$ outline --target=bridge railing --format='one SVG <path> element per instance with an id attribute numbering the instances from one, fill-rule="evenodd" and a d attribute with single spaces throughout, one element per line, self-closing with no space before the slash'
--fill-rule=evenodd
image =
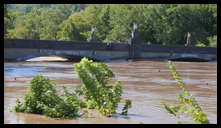
<path id="1" fill-rule="evenodd" d="M 217 48 L 207 47 L 194 47 L 196 46 L 187 47 L 179 45 L 170 46 L 156 45 L 146 45 L 142 44 L 140 45 L 136 45 L 136 49 L 140 49 L 138 50 L 141 51 L 146 52 L 144 51 L 153 52 L 168 52 L 181 53 L 185 52 L 187 53 L 191 53 L 208 54 L 217 54 Z"/>
<path id="2" fill-rule="evenodd" d="M 123 51 L 127 51 L 129 47 L 129 44 L 121 43 L 114 43 L 108 44 L 99 42 L 95 43 L 79 41 L 64 41 L 46 40 L 42 40 L 18 39 L 5 39 L 4 42 L 4 47 L 7 48 L 33 48 L 42 49 L 67 50 L 110 50 Z"/>
<path id="3" fill-rule="evenodd" d="M 41 40 L 21 39 L 5 39 L 4 42 L 4 48 L 27 48 L 40 49 L 69 50 L 102 50 L 121 51 L 126 51 L 131 52 L 131 44 L 125 43 L 109 43 L 93 42 L 95 43 L 80 41 L 65 41 L 45 40 Z M 174 46 L 152 45 L 147 45 L 139 43 L 134 45 L 133 46 L 133 52 L 139 53 L 140 52 L 164 52 L 183 53 L 191 53 L 210 54 L 217 54 L 217 50 L 216 48 L 206 47 L 192 47 L 178 46 L 180 45 Z"/>

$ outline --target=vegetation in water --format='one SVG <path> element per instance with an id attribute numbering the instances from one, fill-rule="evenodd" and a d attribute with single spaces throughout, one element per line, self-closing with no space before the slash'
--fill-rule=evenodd
<path id="1" fill-rule="evenodd" d="M 128 109 L 132 107 L 131 100 L 127 99 L 124 106 L 122 110 L 122 114 L 121 112 L 122 115 L 127 115 L 128 113 Z"/>
<path id="2" fill-rule="evenodd" d="M 35 76 L 31 81 L 27 92 L 24 97 L 24 101 L 22 102 L 17 99 L 16 104 L 14 107 L 14 111 L 19 112 L 42 114 L 50 117 L 57 118 L 72 118 L 80 115 L 81 108 L 98 109 L 103 115 L 110 116 L 115 113 L 116 110 L 121 99 L 122 91 L 121 83 L 118 81 L 111 83 L 110 80 L 114 75 L 113 73 L 106 64 L 94 62 L 85 58 L 83 58 L 79 64 L 75 64 L 75 69 L 79 77 L 83 83 L 80 87 L 76 88 L 73 93 L 68 92 L 68 90 L 64 87 L 63 95 L 58 95 L 54 87 L 54 83 L 53 83 L 47 78 L 40 75 Z M 131 101 L 127 99 L 124 107 L 121 114 L 127 115 L 128 110 L 131 106 Z M 82 113 L 87 113 L 87 110 L 83 110 Z"/>
<path id="3" fill-rule="evenodd" d="M 192 94 L 190 94 L 186 87 L 184 83 L 178 75 L 178 74 L 174 66 L 170 61 L 168 65 L 168 66 L 173 77 L 176 81 L 178 85 L 182 90 L 181 94 L 179 94 L 178 99 L 180 103 L 172 106 L 169 106 L 163 102 L 162 103 L 166 111 L 171 114 L 179 118 L 179 115 L 184 113 L 191 117 L 192 119 L 195 123 L 204 124 L 208 124 L 209 122 L 209 121 L 206 115 L 202 110 L 200 106 L 197 102 L 195 98 Z M 180 121 L 179 123 L 181 123 Z"/>
<path id="4" fill-rule="evenodd" d="M 115 81 L 110 78 L 114 77 L 114 73 L 108 68 L 108 66 L 102 63 L 94 62 L 91 60 L 86 59 L 88 58 L 83 58 L 80 63 L 74 65 L 77 73 L 80 79 L 83 83 L 77 92 L 78 92 L 78 94 L 83 96 L 87 105 L 87 108 L 96 109 L 97 109 L 103 114 L 107 116 L 110 116 L 115 113 L 118 106 L 119 101 L 120 103 L 122 93 L 122 89 L 120 81 Z M 127 109 L 129 109 L 131 105 L 131 101 L 126 100 L 126 104 L 125 113 L 127 113 Z M 115 82 L 110 82 L 111 80 Z"/>
<path id="5" fill-rule="evenodd" d="M 40 75 L 37 75 L 31 80 L 30 85 L 27 92 L 24 97 L 24 101 L 22 102 L 17 99 L 16 104 L 13 109 L 17 112 L 24 112 L 29 113 L 42 114 L 50 117 L 59 118 L 64 118 L 64 119 L 68 118 L 72 118 L 77 116 L 79 111 L 79 100 L 77 96 L 73 93 L 69 94 L 66 90 L 63 96 L 59 96 L 56 91 L 54 87 L 54 84 L 47 78 Z"/>

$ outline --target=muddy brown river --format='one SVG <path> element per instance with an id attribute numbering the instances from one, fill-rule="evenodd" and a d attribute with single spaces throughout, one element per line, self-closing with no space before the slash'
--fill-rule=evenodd
<path id="1" fill-rule="evenodd" d="M 47 123 L 54 124 L 66 124 L 101 123 L 112 123 L 116 124 L 129 123 L 137 124 L 141 123 L 161 124 L 176 123 L 180 121 L 184 123 L 193 123 L 190 117 L 182 116 L 179 119 L 169 114 L 165 111 L 159 101 L 166 101 L 167 104 L 172 104 L 177 103 L 177 96 L 180 91 L 180 89 L 172 78 L 167 66 L 167 62 L 147 61 L 137 61 L 133 62 L 115 62 L 105 63 L 112 69 L 116 76 L 115 77 L 122 82 L 123 92 L 122 99 L 128 98 L 132 100 L 132 108 L 129 109 L 127 117 L 119 115 L 123 106 L 120 102 L 117 113 L 114 117 L 104 117 L 95 110 L 91 110 L 91 116 L 87 118 L 80 118 L 65 120 L 60 120 L 47 117 L 42 115 L 11 112 L 17 98 L 22 99 L 24 95 L 27 91 L 28 83 L 35 75 L 40 74 L 44 76 L 48 76 L 51 80 L 57 83 L 56 89 L 59 91 L 63 85 L 64 86 L 71 90 L 75 87 L 80 84 L 80 82 L 73 68 L 73 63 L 69 62 L 10 62 L 4 63 L 4 123 L 11 124 L 11 123 L 28 124 L 43 124 Z M 189 91 L 193 94 L 205 113 L 206 113 L 211 123 L 217 123 L 217 62 L 174 62 L 178 73 L 186 84 Z"/>

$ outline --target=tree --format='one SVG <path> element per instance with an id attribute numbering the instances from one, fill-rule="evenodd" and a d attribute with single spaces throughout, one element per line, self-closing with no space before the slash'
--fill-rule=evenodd
<path id="1" fill-rule="evenodd" d="M 16 5 L 22 11 L 22 6 L 26 8 L 30 6 L 32 11 L 28 12 L 23 10 L 24 13 L 19 15 L 10 11 L 4 17 L 4 26 L 5 24 L 4 32 L 8 31 L 7 37 L 12 38 L 25 38 L 34 39 L 57 40 L 55 39 L 64 40 L 80 40 L 85 41 L 89 39 L 91 35 L 91 29 L 96 28 L 95 32 L 94 32 L 99 41 L 104 42 L 114 41 L 127 42 L 131 39 L 131 34 L 134 22 L 138 25 L 137 33 L 138 35 L 138 40 L 143 43 L 151 42 L 151 44 L 174 45 L 184 45 L 186 41 L 186 38 L 188 31 L 191 35 L 191 41 L 194 46 L 198 42 L 199 42 L 206 46 L 210 46 L 209 37 L 217 36 L 217 5 L 213 4 L 203 4 L 205 5 L 193 4 L 189 5 L 185 4 L 134 4 L 136 5 L 128 4 L 121 5 L 117 4 L 104 4 L 100 5 L 96 4 L 83 5 L 81 4 L 69 5 L 65 4 L 57 5 L 39 5 Z M 10 5 L 9 8 L 17 8 L 13 5 Z"/>
<path id="2" fill-rule="evenodd" d="M 53 8 L 45 9 L 42 11 L 41 22 L 42 28 L 41 26 L 40 35 L 40 39 L 51 40 L 56 40 L 56 35 L 58 31 L 58 25 L 60 24 L 70 16 L 72 12 L 72 5 L 62 4 L 60 5 L 54 6 Z"/>
<path id="3" fill-rule="evenodd" d="M 209 46 L 212 47 L 217 47 L 217 35 L 210 37 L 208 37 L 209 42 Z"/>
<path id="4" fill-rule="evenodd" d="M 85 10 L 80 12 L 81 13 L 74 14 L 71 16 L 70 17 L 76 26 L 79 30 L 81 34 L 85 36 L 88 41 L 91 35 L 91 28 L 97 27 L 95 33 L 98 38 L 98 40 L 103 41 L 104 41 L 110 29 L 109 22 L 109 6 L 107 5 L 88 5 L 88 6 Z"/>
<path id="5" fill-rule="evenodd" d="M 16 11 L 12 12 L 14 11 L 9 10 L 9 6 L 10 7 L 8 4 L 4 4 L 4 37 L 8 38 L 6 37 L 9 35 L 7 35 L 10 29 L 14 29 L 17 17 L 18 17 L 22 14 L 20 12 Z"/>
<path id="6" fill-rule="evenodd" d="M 8 5 L 4 4 L 4 37 L 5 37 L 7 29 L 8 23 L 8 15 L 7 12 L 8 14 L 7 10 L 7 6 Z"/>
<path id="7" fill-rule="evenodd" d="M 7 28 L 9 32 L 8 35 L 9 38 L 17 38 L 36 39 L 51 40 L 55 40 L 58 29 L 59 24 L 60 24 L 65 20 L 77 9 L 78 11 L 84 7 L 85 6 L 79 6 L 81 7 L 80 9 L 74 5 L 67 4 L 53 5 L 46 5 L 42 4 L 40 5 L 16 5 L 20 11 L 24 12 L 22 17 L 21 15 L 18 19 L 16 16 L 16 21 L 15 28 L 10 28 L 10 30 Z M 31 9 L 28 11 L 22 10 L 22 7 L 27 9 Z M 11 5 L 13 9 L 11 10 L 17 10 L 15 9 L 15 5 Z"/>
<path id="8" fill-rule="evenodd" d="M 212 27 L 215 23 L 214 17 L 210 14 L 212 14 L 209 10 L 207 6 L 197 5 L 170 5 L 172 6 L 164 5 L 159 5 L 159 7 L 155 8 L 155 11 L 157 15 L 157 19 L 154 15 L 152 19 L 156 20 L 153 25 L 156 32 L 154 36 L 157 41 L 162 43 L 163 44 L 168 45 L 181 44 L 181 45 L 185 44 L 185 41 L 187 32 L 190 32 L 192 36 L 192 42 L 196 42 L 199 41 L 205 43 L 207 46 L 208 42 L 207 37 L 211 35 L 212 35 L 213 27 Z"/>
<path id="9" fill-rule="evenodd" d="M 78 30 L 73 22 L 70 21 L 72 20 L 67 20 L 63 22 L 59 27 L 59 31 L 57 33 L 57 39 L 60 40 L 75 40 L 79 41 L 84 40 L 86 39 L 80 34 L 79 30 Z"/>
<path id="10" fill-rule="evenodd" d="M 130 33 L 132 29 L 131 25 L 133 22 L 133 21 L 135 18 L 132 13 L 133 9 L 133 5 L 123 5 L 125 6 L 117 5 L 111 5 L 110 12 L 110 25 L 112 28 L 107 36 L 107 40 L 111 40 L 128 41 L 130 38 Z"/>

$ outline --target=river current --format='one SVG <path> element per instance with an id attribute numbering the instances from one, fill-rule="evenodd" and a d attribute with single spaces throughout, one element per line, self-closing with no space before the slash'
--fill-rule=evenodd
<path id="1" fill-rule="evenodd" d="M 177 103 L 177 96 L 180 92 L 180 89 L 172 77 L 167 66 L 167 62 L 149 61 L 136 61 L 132 62 L 112 62 L 106 63 L 112 70 L 115 74 L 115 77 L 122 82 L 123 92 L 123 99 L 127 98 L 132 100 L 132 108 L 129 109 L 127 117 L 119 115 L 124 104 L 119 104 L 119 107 L 115 116 L 110 118 L 101 115 L 95 110 L 91 111 L 92 118 L 80 118 L 65 120 L 59 120 L 36 114 L 16 113 L 11 111 L 17 98 L 22 99 L 24 95 L 27 91 L 28 83 L 35 75 L 40 74 L 49 77 L 49 79 L 57 83 L 56 88 L 59 91 L 64 86 L 71 90 L 72 89 L 81 83 L 77 76 L 76 72 L 74 70 L 72 62 L 4 62 L 4 123 L 29 123 L 33 124 L 40 123 L 53 123 L 51 124 L 64 123 L 76 124 L 87 123 L 130 123 L 137 124 L 142 123 L 161 124 L 176 123 L 179 121 L 186 123 L 193 123 L 189 117 L 183 116 L 178 119 L 167 113 L 164 109 L 160 101 L 164 101 L 168 104 L 173 104 Z M 193 94 L 205 113 L 206 113 L 211 123 L 217 123 L 217 62 L 172 62 L 175 64 L 177 71 L 189 90 L 191 94 Z"/>

